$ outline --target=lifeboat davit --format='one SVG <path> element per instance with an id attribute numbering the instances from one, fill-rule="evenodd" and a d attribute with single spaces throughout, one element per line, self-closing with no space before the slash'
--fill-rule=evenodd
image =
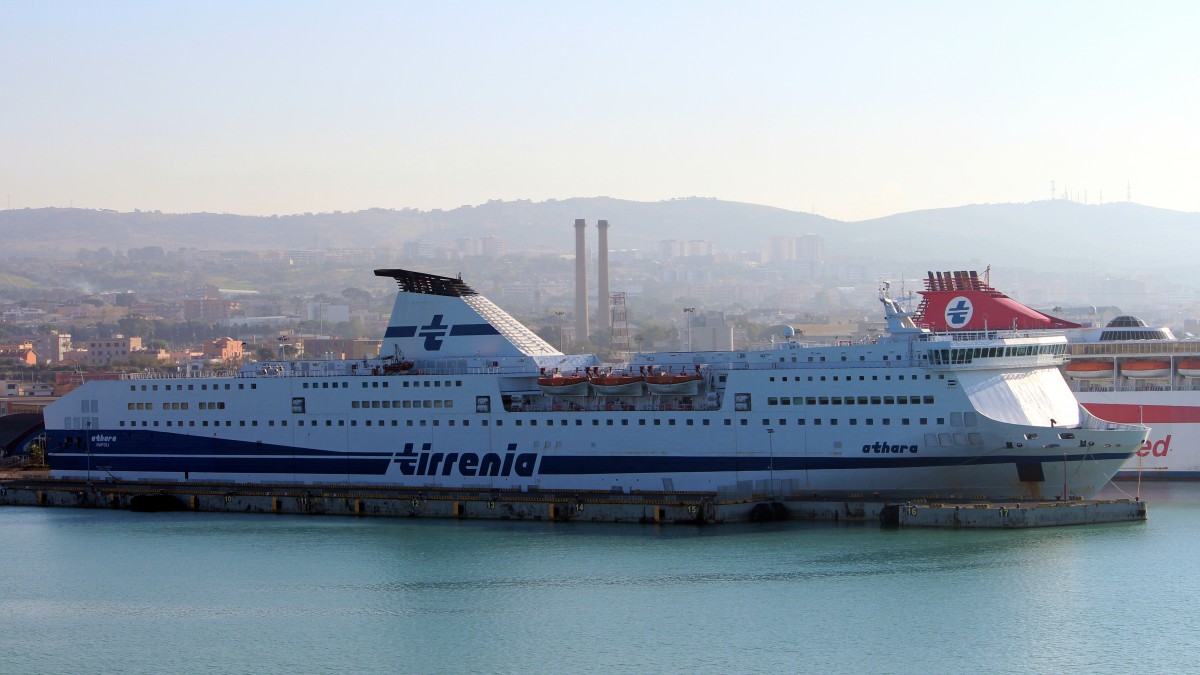
<path id="1" fill-rule="evenodd" d="M 586 396 L 589 392 L 589 380 L 587 376 L 578 374 L 572 375 L 564 375 L 556 373 L 537 378 L 537 384 L 544 394 L 562 396 Z"/>
<path id="2" fill-rule="evenodd" d="M 659 374 L 645 376 L 644 381 L 652 394 L 663 394 L 692 396 L 698 393 L 702 377 L 698 374 Z"/>
<path id="3" fill-rule="evenodd" d="M 1177 372 L 1184 377 L 1193 378 L 1200 378 L 1200 360 L 1182 360 L 1177 363 Z"/>
<path id="4" fill-rule="evenodd" d="M 1114 367 L 1112 362 L 1108 361 L 1072 361 L 1066 365 L 1065 369 L 1068 376 L 1074 379 L 1093 379 L 1112 378 L 1114 374 Z"/>
<path id="5" fill-rule="evenodd" d="M 593 375 L 590 379 L 590 383 L 596 394 L 611 396 L 636 396 L 642 394 L 643 382 L 643 376 L 624 374 Z"/>
<path id="6" fill-rule="evenodd" d="M 1121 374 L 1130 378 L 1161 378 L 1168 377 L 1171 372 L 1170 363 L 1166 361 L 1148 360 L 1135 360 L 1121 363 Z"/>

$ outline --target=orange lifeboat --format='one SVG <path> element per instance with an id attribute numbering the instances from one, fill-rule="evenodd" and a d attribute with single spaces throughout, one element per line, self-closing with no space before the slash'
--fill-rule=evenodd
<path id="1" fill-rule="evenodd" d="M 610 374 L 594 375 L 590 378 L 590 383 L 597 394 L 613 396 L 634 396 L 641 395 L 642 391 L 643 376 L 629 374 Z"/>
<path id="2" fill-rule="evenodd" d="M 544 394 L 564 396 L 587 396 L 589 387 L 589 378 L 584 375 L 563 375 L 556 372 L 537 378 L 537 384 Z"/>
<path id="3" fill-rule="evenodd" d="M 1121 364 L 1121 373 L 1124 377 L 1145 379 L 1152 378 L 1161 378 L 1168 377 L 1171 372 L 1170 363 L 1166 361 L 1150 360 L 1136 360 L 1134 361 L 1127 361 Z"/>
<path id="4" fill-rule="evenodd" d="M 692 396 L 697 394 L 702 378 L 700 374 L 678 374 L 660 373 L 652 375 L 647 375 L 644 379 L 651 393 L 660 395 L 664 394 Z"/>
<path id="5" fill-rule="evenodd" d="M 1182 360 L 1177 363 L 1177 370 L 1180 375 L 1190 378 L 1200 378 L 1200 360 Z"/>
<path id="6" fill-rule="evenodd" d="M 1066 365 L 1065 369 L 1068 376 L 1074 379 L 1093 379 L 1112 378 L 1114 374 L 1114 367 L 1112 362 L 1106 361 L 1072 361 Z"/>

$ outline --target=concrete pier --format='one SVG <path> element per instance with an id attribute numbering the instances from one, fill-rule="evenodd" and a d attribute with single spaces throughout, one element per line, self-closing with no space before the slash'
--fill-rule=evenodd
<path id="1" fill-rule="evenodd" d="M 871 523 L 894 527 L 938 527 L 1009 529 L 1137 521 L 1147 519 L 1147 503 L 1131 499 L 1006 503 L 928 503 L 921 501 L 873 501 L 774 499 L 759 494 L 742 499 L 729 499 L 710 492 L 634 492 L 630 493 L 540 490 L 416 489 L 360 485 L 261 484 L 257 485 L 193 482 L 92 482 L 34 477 L 0 481 L 0 505 L 50 506 L 88 508 L 120 508 L 138 511 L 187 510 L 191 511 L 356 516 L 458 518 L 518 520 L 695 524 L 793 520 Z"/>

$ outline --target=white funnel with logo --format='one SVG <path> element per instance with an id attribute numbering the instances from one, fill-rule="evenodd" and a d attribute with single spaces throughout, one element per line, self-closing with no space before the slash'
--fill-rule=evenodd
<path id="1" fill-rule="evenodd" d="M 555 356 L 561 353 L 495 304 L 469 287 L 461 278 L 446 277 L 398 269 L 375 270 L 375 275 L 394 278 L 400 287 L 379 355 L 386 357 L 401 357 L 405 359 L 526 356 Z"/>

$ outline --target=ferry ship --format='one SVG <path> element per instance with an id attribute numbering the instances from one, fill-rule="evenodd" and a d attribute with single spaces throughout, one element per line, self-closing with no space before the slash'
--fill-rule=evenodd
<path id="1" fill-rule="evenodd" d="M 915 322 L 934 331 L 984 331 L 999 327 L 1036 334 L 1061 334 L 1069 341 L 1062 369 L 1074 394 L 1088 411 L 1105 419 L 1150 427 L 1149 437 L 1119 471 L 1117 479 L 1200 479 L 1200 339 L 1178 339 L 1168 327 L 1151 327 L 1135 316 L 1118 316 L 1103 326 L 1089 326 L 1056 318 L 1022 304 L 991 287 L 988 280 L 971 271 L 927 273 Z"/>
<path id="2" fill-rule="evenodd" d="M 639 353 L 611 369 L 592 354 L 563 354 L 458 278 L 387 268 L 374 274 L 395 279 L 399 290 L 378 359 L 357 361 L 300 360 L 250 363 L 234 373 L 181 377 L 130 375 L 120 381 L 91 381 L 45 408 L 51 475 L 90 480 L 343 484 L 511 490 L 704 491 L 727 497 L 909 499 L 1066 499 L 1091 497 L 1146 440 L 1145 426 L 1104 420 L 1078 406 L 1060 371 L 1067 345 L 1064 337 L 934 333 L 918 327 L 883 287 L 879 293 L 889 331 L 872 344 L 811 346 L 789 341 L 756 351 Z"/>

